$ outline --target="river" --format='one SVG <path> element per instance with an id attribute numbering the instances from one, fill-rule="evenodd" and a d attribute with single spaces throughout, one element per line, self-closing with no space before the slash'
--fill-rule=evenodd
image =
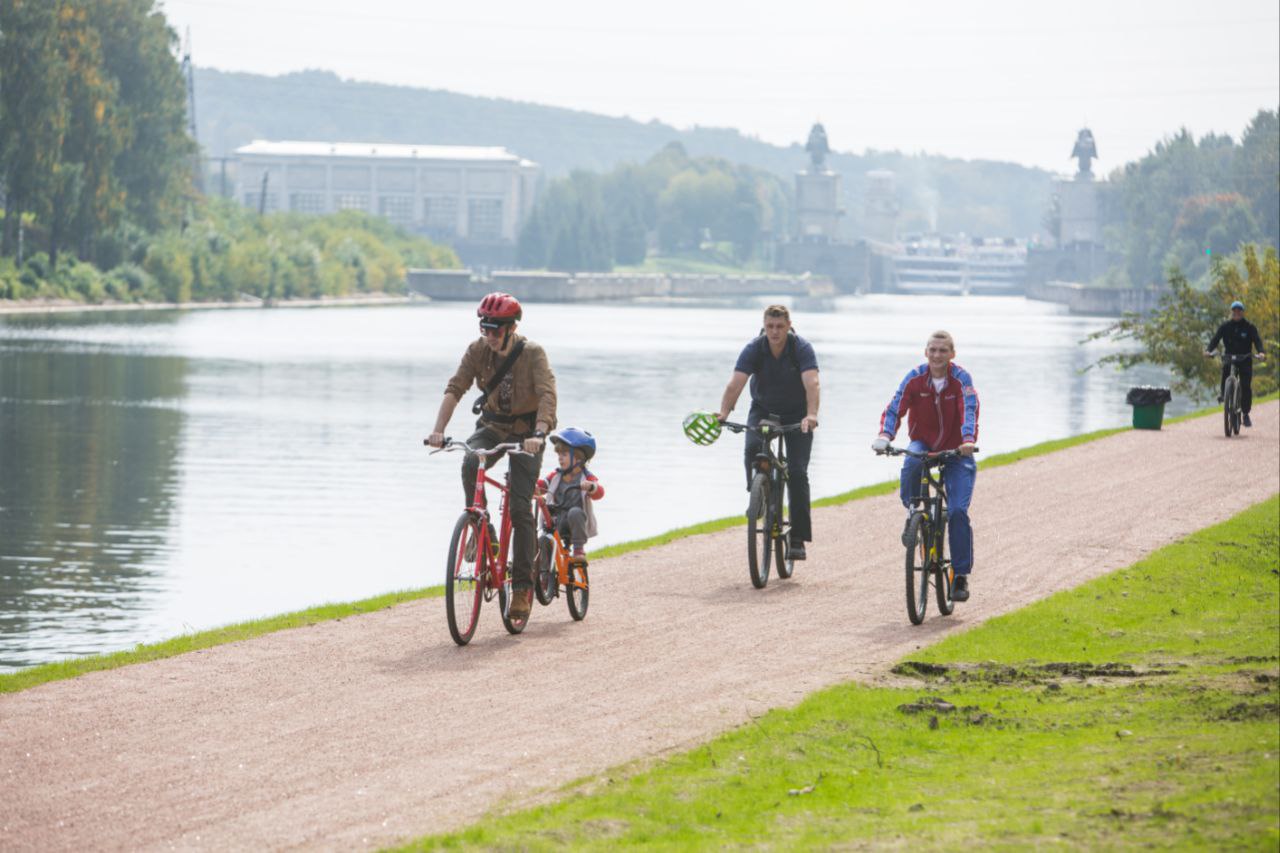
<path id="1" fill-rule="evenodd" d="M 404 306 L 271 310 L 119 312 L 0 317 L 0 671 L 133 646 L 228 623 L 441 582 L 448 535 L 462 503 L 457 455 L 429 456 L 422 444 L 461 352 L 477 333 L 474 307 L 458 302 Z M 958 361 L 973 374 L 981 399 L 981 447 L 985 455 L 1128 422 L 1127 387 L 1165 381 L 1163 370 L 1084 369 L 1114 345 L 1080 341 L 1108 321 L 1067 315 L 1060 306 L 1004 297 L 865 296 L 839 299 L 831 311 L 795 314 L 795 326 L 818 350 L 823 406 L 810 471 L 815 498 L 895 477 L 897 464 L 869 453 L 880 413 L 905 371 L 921 362 L 926 337 L 939 326 L 955 335 Z M 681 435 L 681 419 L 689 410 L 716 407 L 739 350 L 760 328 L 760 304 L 742 306 L 530 305 L 521 331 L 547 348 L 558 381 L 560 424 L 588 428 L 600 442 L 594 469 L 607 488 L 595 548 L 738 512 L 745 504 L 740 438 L 726 434 L 714 447 L 696 447 Z M 449 433 L 462 438 L 471 432 L 470 395 L 454 416 Z M 981 529 L 981 477 L 972 510 Z M 1191 407 L 1175 399 L 1170 414 Z"/>

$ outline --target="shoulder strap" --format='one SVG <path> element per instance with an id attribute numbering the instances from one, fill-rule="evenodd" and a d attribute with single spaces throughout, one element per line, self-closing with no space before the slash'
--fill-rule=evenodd
<path id="1" fill-rule="evenodd" d="M 481 412 L 489 394 L 499 385 L 523 350 L 526 341 L 522 339 L 515 343 L 512 350 L 500 365 L 492 378 L 484 387 L 481 394 L 474 403 L 472 409 L 473 414 L 478 416 Z"/>

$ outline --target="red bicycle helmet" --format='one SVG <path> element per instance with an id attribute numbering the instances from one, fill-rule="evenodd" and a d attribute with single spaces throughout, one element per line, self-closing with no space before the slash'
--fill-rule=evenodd
<path id="1" fill-rule="evenodd" d="M 476 314 L 492 328 L 522 320 L 522 309 L 518 300 L 510 294 L 499 292 L 487 294 L 481 301 Z"/>

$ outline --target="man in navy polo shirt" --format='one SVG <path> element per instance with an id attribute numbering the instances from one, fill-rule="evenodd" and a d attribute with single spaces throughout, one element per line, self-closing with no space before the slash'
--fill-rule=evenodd
<path id="1" fill-rule="evenodd" d="M 800 430 L 785 434 L 791 526 L 790 557 L 795 560 L 805 560 L 805 542 L 811 541 L 810 492 L 807 471 L 819 406 L 819 377 L 817 359 L 812 345 L 796 334 L 792 328 L 788 309 L 781 305 L 772 305 L 765 309 L 763 333 L 743 347 L 723 396 L 719 413 L 720 420 L 727 420 L 748 380 L 752 397 L 747 423 L 754 426 L 770 415 L 778 416 L 783 424 L 800 422 Z M 761 449 L 762 439 L 758 434 L 747 431 L 744 452 L 748 489 L 752 477 L 754 456 Z"/>

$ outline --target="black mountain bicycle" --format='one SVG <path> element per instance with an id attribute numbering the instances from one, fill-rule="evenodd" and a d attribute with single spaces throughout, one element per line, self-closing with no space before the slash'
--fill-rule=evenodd
<path id="1" fill-rule="evenodd" d="M 1225 353 L 1220 357 L 1224 365 L 1229 365 L 1229 373 L 1223 385 L 1223 392 L 1222 396 L 1223 404 L 1224 430 L 1225 436 L 1229 438 L 1240 433 L 1242 409 L 1242 390 L 1238 365 L 1252 360 L 1253 356 L 1249 354 L 1239 354 L 1235 355 Z"/>
<path id="2" fill-rule="evenodd" d="M 908 615 L 912 624 L 919 625 L 924 621 L 930 584 L 934 587 L 938 609 L 942 615 L 950 615 L 954 609 L 952 590 L 954 572 L 951 563 L 945 552 L 947 516 L 947 497 L 941 468 L 946 461 L 961 455 L 958 450 L 922 453 L 890 446 L 878 454 L 894 456 L 908 455 L 922 460 L 919 492 L 912 502 L 911 514 L 902 538 L 906 550 L 905 563 L 906 597 Z"/>
<path id="3" fill-rule="evenodd" d="M 723 421 L 722 426 L 736 433 L 751 431 L 761 436 L 762 445 L 754 460 L 755 473 L 752 478 L 747 512 L 748 526 L 748 552 L 750 576 L 754 588 L 764 588 L 768 581 L 771 563 L 776 561 L 777 575 L 783 579 L 791 578 L 795 563 L 789 558 L 790 526 L 786 505 L 788 475 L 783 435 L 801 428 L 799 423 L 784 425 L 773 415 L 754 426 Z"/>

